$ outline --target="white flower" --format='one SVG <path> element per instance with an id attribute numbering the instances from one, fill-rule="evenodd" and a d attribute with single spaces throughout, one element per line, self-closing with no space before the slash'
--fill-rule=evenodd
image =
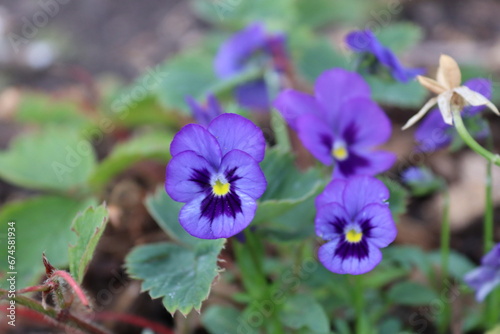
<path id="1" fill-rule="evenodd" d="M 421 76 L 416 77 L 420 84 L 432 92 L 439 95 L 432 98 L 423 106 L 419 112 L 409 119 L 402 129 L 405 130 L 414 124 L 419 120 L 437 103 L 444 121 L 446 124 L 453 125 L 452 111 L 457 110 L 461 111 L 465 105 L 478 106 L 485 105 L 498 115 L 500 114 L 497 108 L 485 97 L 481 94 L 472 90 L 465 86 L 460 86 L 461 80 L 461 72 L 455 60 L 449 56 L 441 54 L 439 67 L 437 73 L 437 80 Z"/>

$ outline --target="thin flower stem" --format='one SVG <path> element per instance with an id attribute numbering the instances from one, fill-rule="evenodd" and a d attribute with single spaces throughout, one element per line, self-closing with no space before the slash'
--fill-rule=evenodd
<path id="1" fill-rule="evenodd" d="M 474 151 L 482 156 L 495 165 L 500 166 L 500 155 L 493 153 L 488 150 L 484 148 L 478 143 L 474 139 L 467 130 L 464 124 L 460 114 L 460 110 L 453 110 L 452 114 L 453 116 L 453 121 L 456 129 L 458 133 L 465 143 Z"/>
<path id="2" fill-rule="evenodd" d="M 356 315 L 356 334 L 364 334 L 364 301 L 363 290 L 362 275 L 356 275 L 352 276 L 354 281 L 354 299 Z"/>
<path id="3" fill-rule="evenodd" d="M 450 202 L 448 189 L 445 189 L 443 193 L 444 202 L 443 205 L 443 214 L 441 230 L 441 263 L 442 279 L 443 285 L 449 275 L 449 265 L 450 243 L 450 233 L 451 235 L 450 226 L 450 219 L 449 215 L 450 209 Z M 444 310 L 444 315 L 439 327 L 439 333 L 445 333 L 450 322 L 451 310 L 451 303 L 445 303 Z"/>

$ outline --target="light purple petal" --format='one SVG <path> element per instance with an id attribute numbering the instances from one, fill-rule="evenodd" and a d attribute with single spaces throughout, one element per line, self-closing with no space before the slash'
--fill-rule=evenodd
<path id="1" fill-rule="evenodd" d="M 198 183 L 192 181 L 195 170 L 206 170 L 209 175 L 213 174 L 213 169 L 210 165 L 207 160 L 192 151 L 184 151 L 173 157 L 167 166 L 166 174 L 165 189 L 172 199 L 179 202 L 189 202 L 203 192 L 203 190 Z"/>
<path id="2" fill-rule="evenodd" d="M 212 166 L 216 167 L 220 164 L 221 156 L 221 150 L 217 141 L 214 136 L 207 131 L 203 126 L 195 124 L 188 124 L 181 129 L 175 136 L 170 145 L 170 152 L 173 157 L 182 152 L 187 151 L 193 151 L 197 154 L 205 158 Z"/>
<path id="3" fill-rule="evenodd" d="M 257 50 L 264 47 L 267 42 L 267 38 L 263 27 L 260 23 L 255 23 L 238 32 L 229 38 L 219 49 L 214 61 L 215 71 L 219 77 L 229 77 L 238 73 L 244 66 L 248 58 Z"/>
<path id="4" fill-rule="evenodd" d="M 244 107 L 252 109 L 256 111 L 268 111 L 270 104 L 270 99 L 268 90 L 266 84 L 264 80 L 259 79 L 257 80 L 250 81 L 236 87 L 235 93 L 238 104 Z"/>
<path id="5" fill-rule="evenodd" d="M 349 274 L 356 275 L 363 274 L 370 271 L 378 264 L 379 264 L 382 258 L 382 254 L 379 249 L 368 242 L 368 256 L 362 259 L 358 259 L 357 257 L 350 257 L 343 260 L 340 256 L 335 255 L 339 240 L 333 240 L 321 246 L 318 251 L 318 257 L 320 262 L 329 270 L 335 273 L 342 274 Z"/>
<path id="6" fill-rule="evenodd" d="M 227 154 L 230 151 L 236 149 L 240 150 L 248 154 L 259 162 L 264 159 L 266 143 L 262 131 L 253 123 L 249 120 L 236 114 L 226 113 L 214 119 L 208 127 L 208 131 L 215 137 L 219 144 L 223 155 Z"/>
<path id="7" fill-rule="evenodd" d="M 219 171 L 226 174 L 234 171 L 234 176 L 238 179 L 231 184 L 231 190 L 234 189 L 239 193 L 244 193 L 257 200 L 265 192 L 267 185 L 265 177 L 257 161 L 245 152 L 238 150 L 232 150 L 223 157 Z"/>
<path id="8" fill-rule="evenodd" d="M 334 138 L 332 129 L 323 121 L 314 115 L 312 113 L 299 117 L 297 124 L 297 129 L 299 137 L 304 145 L 312 154 L 315 157 L 324 164 L 329 165 L 333 164 L 333 158 L 331 153 L 332 145 Z"/>
<path id="9" fill-rule="evenodd" d="M 331 126 L 334 126 L 336 120 L 339 115 L 342 105 L 353 98 L 362 97 L 370 98 L 370 88 L 361 75 L 337 67 L 336 69 L 328 70 L 322 73 L 315 82 L 315 95 L 318 101 L 327 113 L 327 120 Z"/>
<path id="10" fill-rule="evenodd" d="M 327 241 L 343 238 L 343 225 L 340 223 L 343 222 L 349 223 L 350 219 L 348 214 L 345 209 L 341 204 L 337 203 L 329 203 L 322 206 L 317 210 L 317 214 L 315 220 L 315 228 L 316 234 L 324 240 L 329 240 Z"/>
<path id="11" fill-rule="evenodd" d="M 343 105 L 341 109 L 342 117 L 338 117 L 336 134 L 345 140 L 349 148 L 371 147 L 385 143 L 390 138 L 392 130 L 390 120 L 382 109 L 373 101 L 367 98 L 355 98 Z"/>
<path id="12" fill-rule="evenodd" d="M 341 179 L 335 179 L 327 185 L 322 193 L 316 197 L 315 202 L 315 206 L 317 210 L 324 205 L 330 203 L 336 203 L 343 204 L 343 192 L 348 181 Z"/>
<path id="13" fill-rule="evenodd" d="M 415 139 L 418 144 L 418 149 L 423 152 L 432 152 L 447 146 L 452 142 L 453 138 L 452 133 L 455 131 L 452 125 L 445 124 L 438 108 L 436 108 L 431 110 L 419 125 L 415 133 Z"/>
<path id="14" fill-rule="evenodd" d="M 483 302 L 489 293 L 498 286 L 500 285 L 500 271 L 494 269 L 490 267 L 480 267 L 464 275 L 464 280 L 469 286 L 475 290 L 476 294 L 476 300 L 479 302 Z"/>
<path id="15" fill-rule="evenodd" d="M 376 39 L 373 33 L 369 30 L 359 30 L 357 31 L 353 31 L 346 35 L 345 40 L 346 44 L 348 45 L 350 49 L 356 52 L 368 52 L 373 53 L 373 41 Z"/>
<path id="16" fill-rule="evenodd" d="M 484 256 L 481 262 L 483 266 L 490 266 L 496 268 L 500 271 L 500 243 L 498 243 Z"/>
<path id="17" fill-rule="evenodd" d="M 279 94 L 273 103 L 273 105 L 281 114 L 291 128 L 297 130 L 296 120 L 302 115 L 307 114 L 313 114 L 322 119 L 324 113 L 314 97 L 308 94 L 298 91 L 287 89 Z"/>
<path id="18" fill-rule="evenodd" d="M 378 150 L 380 151 L 366 151 L 362 152 L 354 151 L 349 152 L 349 157 L 343 161 L 337 161 L 333 171 L 333 178 L 349 178 L 356 175 L 364 175 L 373 176 L 386 171 L 392 167 L 397 158 L 395 154 L 391 152 Z"/>
<path id="19" fill-rule="evenodd" d="M 394 241 L 397 235 L 397 229 L 390 210 L 388 204 L 377 204 L 373 203 L 365 206 L 358 214 L 355 219 L 355 221 L 361 222 L 369 219 L 371 228 L 369 234 L 368 242 L 379 248 L 384 248 Z"/>
<path id="20" fill-rule="evenodd" d="M 377 203 L 381 204 L 388 200 L 390 196 L 389 190 L 384 184 L 383 182 L 375 178 L 367 176 L 357 176 L 349 179 L 344 192 L 344 205 L 351 218 L 355 218 L 362 209 L 369 204 Z"/>
<path id="21" fill-rule="evenodd" d="M 179 222 L 187 232 L 193 236 L 204 239 L 209 239 L 228 238 L 237 234 L 247 227 L 254 217 L 257 205 L 254 199 L 243 193 L 238 193 L 241 203 L 242 212 L 237 213 L 235 218 L 225 215 L 220 215 L 211 221 L 206 217 L 201 215 L 201 206 L 204 196 L 197 197 L 182 208 L 179 215 Z"/>

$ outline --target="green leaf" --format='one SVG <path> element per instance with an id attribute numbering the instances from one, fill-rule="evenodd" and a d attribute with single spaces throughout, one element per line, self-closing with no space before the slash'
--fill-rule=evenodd
<path id="1" fill-rule="evenodd" d="M 439 299 L 439 296 L 432 290 L 426 286 L 421 284 L 407 281 L 408 282 L 404 282 L 398 283 L 391 287 L 387 294 L 387 296 L 392 303 L 399 305 L 413 306 L 428 305 L 433 301 Z"/>
<path id="2" fill-rule="evenodd" d="M 160 101 L 165 107 L 183 111 L 189 115 L 189 109 L 185 101 L 186 96 L 191 96 L 196 99 L 206 98 L 202 95 L 208 88 L 216 82 L 212 61 L 214 55 L 198 50 L 190 53 L 180 55 L 168 60 L 162 67 L 162 72 L 166 73 L 165 77 L 162 79 L 157 88 L 156 93 Z"/>
<path id="3" fill-rule="evenodd" d="M 393 78 L 384 79 L 374 76 L 365 76 L 365 79 L 371 87 L 373 99 L 382 104 L 401 107 L 402 108 L 420 108 L 426 100 L 428 93 L 417 81 L 411 81 L 407 83 L 402 83 L 392 79 Z"/>
<path id="4" fill-rule="evenodd" d="M 44 271 L 44 267 L 42 263 L 42 253 L 44 252 L 53 266 L 58 267 L 64 267 L 68 265 L 68 247 L 69 243 L 75 244 L 76 236 L 70 229 L 71 223 L 78 212 L 93 204 L 95 200 L 78 201 L 64 197 L 50 196 L 41 196 L 22 201 L 5 204 L 0 212 L 0 245 L 7 245 L 7 223 L 11 221 L 15 222 L 16 245 L 15 259 L 16 257 L 17 288 L 23 288 L 39 280 L 40 276 Z M 0 261 L 0 271 L 5 272 L 11 271 L 7 266 L 6 261 Z M 7 247 L 0 247 L 0 257 L 7 260 Z"/>
<path id="5" fill-rule="evenodd" d="M 463 283 L 463 277 L 469 272 L 476 268 L 476 265 L 463 255 L 461 253 L 451 250 L 449 256 L 449 263 L 448 263 L 450 275 L 459 281 Z M 441 255 L 439 251 L 429 253 L 429 258 L 432 264 L 437 266 L 441 266 Z"/>
<path id="6" fill-rule="evenodd" d="M 138 136 L 116 146 L 110 154 L 96 168 L 90 178 L 91 185 L 103 186 L 115 176 L 137 162 L 150 159 L 161 161 L 166 163 L 170 158 L 169 149 L 169 145 L 172 139 L 170 134 L 154 132 Z"/>
<path id="7" fill-rule="evenodd" d="M 394 262 L 405 268 L 409 271 L 414 266 L 418 268 L 422 272 L 431 280 L 433 274 L 433 270 L 432 265 L 426 253 L 424 253 L 422 249 L 414 246 L 405 246 L 393 245 L 389 247 L 382 250 L 384 256 L 383 258 L 383 262 Z"/>
<path id="8" fill-rule="evenodd" d="M 294 159 L 292 154 L 276 149 L 271 149 L 267 151 L 265 160 L 260 164 L 268 182 L 267 190 L 261 198 L 254 220 L 255 223 L 268 222 L 274 218 L 284 214 L 298 205 L 315 196 L 321 191 L 324 185 L 320 172 L 315 169 L 311 169 L 304 173 L 300 172 L 294 165 Z"/>
<path id="9" fill-rule="evenodd" d="M 389 206 L 392 213 L 394 219 L 397 220 L 399 216 L 406 212 L 409 195 L 407 190 L 399 183 L 389 178 L 384 176 L 380 176 L 379 178 L 386 186 L 389 190 L 390 194 L 389 202 Z"/>
<path id="10" fill-rule="evenodd" d="M 374 270 L 366 274 L 366 279 L 363 280 L 363 286 L 371 288 L 379 289 L 392 282 L 402 278 L 408 275 L 410 271 L 405 268 L 400 268 L 388 266 L 384 266 L 380 265 Z"/>
<path id="11" fill-rule="evenodd" d="M 81 191 L 95 167 L 95 155 L 91 144 L 72 129 L 60 127 L 56 128 L 52 127 L 40 132 L 29 133 L 15 138 L 11 144 L 9 150 L 0 152 L 0 176 L 7 181 L 26 188 L 69 192 L 70 191 Z"/>
<path id="12" fill-rule="evenodd" d="M 385 46 L 386 46 L 396 53 L 400 53 L 410 48 L 416 44 L 422 39 L 423 33 L 422 28 L 412 23 L 408 22 L 399 22 L 384 26 L 378 31 L 377 36 L 380 42 Z"/>
<path id="13" fill-rule="evenodd" d="M 308 329 L 307 333 L 320 333 L 325 334 L 329 333 L 329 319 L 323 307 L 310 295 L 301 294 L 290 297 L 283 306 L 282 310 L 280 312 L 280 320 L 288 327 L 295 330 L 304 329 Z"/>
<path id="14" fill-rule="evenodd" d="M 170 243 L 160 243 L 136 247 L 126 258 L 127 271 L 133 278 L 142 280 L 142 290 L 148 291 L 152 298 L 163 298 L 163 305 L 172 314 L 178 310 L 186 316 L 192 309 L 200 310 L 202 302 L 208 297 L 212 283 L 218 274 L 217 259 L 220 252 L 224 246 L 225 238 L 216 240 L 205 240 L 193 246 L 181 246 Z"/>
<path id="15" fill-rule="evenodd" d="M 108 212 L 104 204 L 94 209 L 92 206 L 88 208 L 82 213 L 78 214 L 72 224 L 72 230 L 76 233 L 77 237 L 76 244 L 69 246 L 69 256 L 70 272 L 78 283 L 82 282 L 89 263 L 91 262 L 95 249 L 108 221 Z"/>
<path id="16" fill-rule="evenodd" d="M 212 334 L 229 334 L 238 333 L 238 328 L 242 326 L 240 317 L 241 315 L 240 311 L 232 307 L 226 306 L 221 306 L 215 305 L 209 307 L 204 311 L 202 312 L 202 316 L 201 320 L 206 330 Z"/>
<path id="17" fill-rule="evenodd" d="M 14 116 L 16 121 L 27 123 L 34 123 L 42 125 L 64 125 L 77 131 L 80 131 L 92 125 L 91 121 L 84 113 L 81 107 L 74 101 L 52 98 L 46 95 L 35 93 L 26 93 L 22 95 L 17 111 Z"/>
<path id="18" fill-rule="evenodd" d="M 382 322 L 379 327 L 378 333 L 401 333 L 403 325 L 402 326 L 401 320 L 395 317 L 389 317 Z"/>

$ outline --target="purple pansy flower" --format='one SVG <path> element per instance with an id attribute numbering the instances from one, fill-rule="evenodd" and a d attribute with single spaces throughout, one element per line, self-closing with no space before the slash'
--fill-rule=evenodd
<path id="1" fill-rule="evenodd" d="M 217 99 L 212 95 L 208 95 L 205 105 L 199 104 L 191 97 L 187 97 L 186 101 L 190 108 L 193 116 L 197 122 L 197 123 L 201 125 L 206 126 L 216 117 L 224 113 L 222 108 Z"/>
<path id="2" fill-rule="evenodd" d="M 227 113 L 216 117 L 206 128 L 196 124 L 185 125 L 175 136 L 170 147 L 172 158 L 167 167 L 165 187 L 168 194 L 176 201 L 186 203 L 182 208 L 179 215 L 180 223 L 188 233 L 196 237 L 205 239 L 228 238 L 238 233 L 248 226 L 254 216 L 257 206 L 256 201 L 266 190 L 266 179 L 259 165 L 265 155 L 265 141 L 261 130 L 250 121 L 239 115 Z"/>
<path id="3" fill-rule="evenodd" d="M 467 274 L 464 278 L 465 282 L 476 291 L 476 299 L 481 303 L 491 291 L 500 285 L 500 243 L 498 243 L 491 251 L 482 258 L 481 266 Z"/>
<path id="4" fill-rule="evenodd" d="M 392 153 L 384 151 L 374 150 L 375 146 L 385 143 L 391 135 L 391 124 L 389 119 L 376 103 L 371 99 L 369 86 L 359 74 L 340 69 L 333 69 L 325 72 L 315 81 L 315 96 L 292 90 L 282 91 L 274 103 L 274 107 L 279 110 L 290 126 L 297 131 L 299 137 L 304 145 L 318 160 L 327 165 L 334 165 L 334 177 L 346 178 L 355 175 L 374 175 L 385 171 L 391 167 L 397 157 Z"/>
<path id="5" fill-rule="evenodd" d="M 388 68 L 394 78 L 401 82 L 408 82 L 417 76 L 425 73 L 424 69 L 417 68 L 413 69 L 403 67 L 393 52 L 388 48 L 382 45 L 371 30 L 361 30 L 359 31 L 353 31 L 346 36 L 346 42 L 350 49 L 358 53 L 365 53 L 372 54 L 377 59 L 379 63 Z"/>
<path id="6" fill-rule="evenodd" d="M 340 274 L 363 274 L 373 269 L 382 259 L 380 248 L 384 248 L 395 240 L 397 231 L 391 212 L 386 201 L 389 197 L 389 189 L 380 181 L 370 176 L 357 176 L 347 180 L 337 179 L 332 181 L 316 199 L 317 216 L 315 220 L 316 234 L 327 242 L 319 248 L 318 255 L 320 262 L 330 271 Z"/>
<path id="7" fill-rule="evenodd" d="M 216 56 L 214 65 L 216 74 L 222 78 L 229 78 L 238 74 L 247 69 L 252 62 L 260 66 L 267 66 L 271 61 L 277 70 L 281 70 L 282 61 L 286 56 L 285 38 L 283 34 L 270 35 L 266 32 L 262 24 L 256 23 L 238 32 L 228 39 L 220 48 Z M 266 84 L 263 79 L 257 79 L 238 86 L 235 92 L 237 101 L 242 106 L 258 110 L 264 110 L 268 109 L 270 102 L 270 98 Z"/>
<path id="8" fill-rule="evenodd" d="M 431 152 L 446 147 L 452 143 L 457 133 L 453 126 L 445 123 L 440 112 L 439 108 L 432 109 L 421 123 L 415 133 L 415 139 L 418 144 L 418 149 L 423 152 Z M 478 92 L 488 99 L 490 99 L 492 93 L 491 80 L 480 78 L 474 78 L 465 82 L 464 85 L 474 91 Z M 480 113 L 486 106 L 467 106 L 463 109 L 462 114 L 464 121 Z M 488 135 L 489 131 L 487 124 L 476 124 L 481 127 L 475 131 L 474 136 L 479 139 L 484 138 Z"/>

